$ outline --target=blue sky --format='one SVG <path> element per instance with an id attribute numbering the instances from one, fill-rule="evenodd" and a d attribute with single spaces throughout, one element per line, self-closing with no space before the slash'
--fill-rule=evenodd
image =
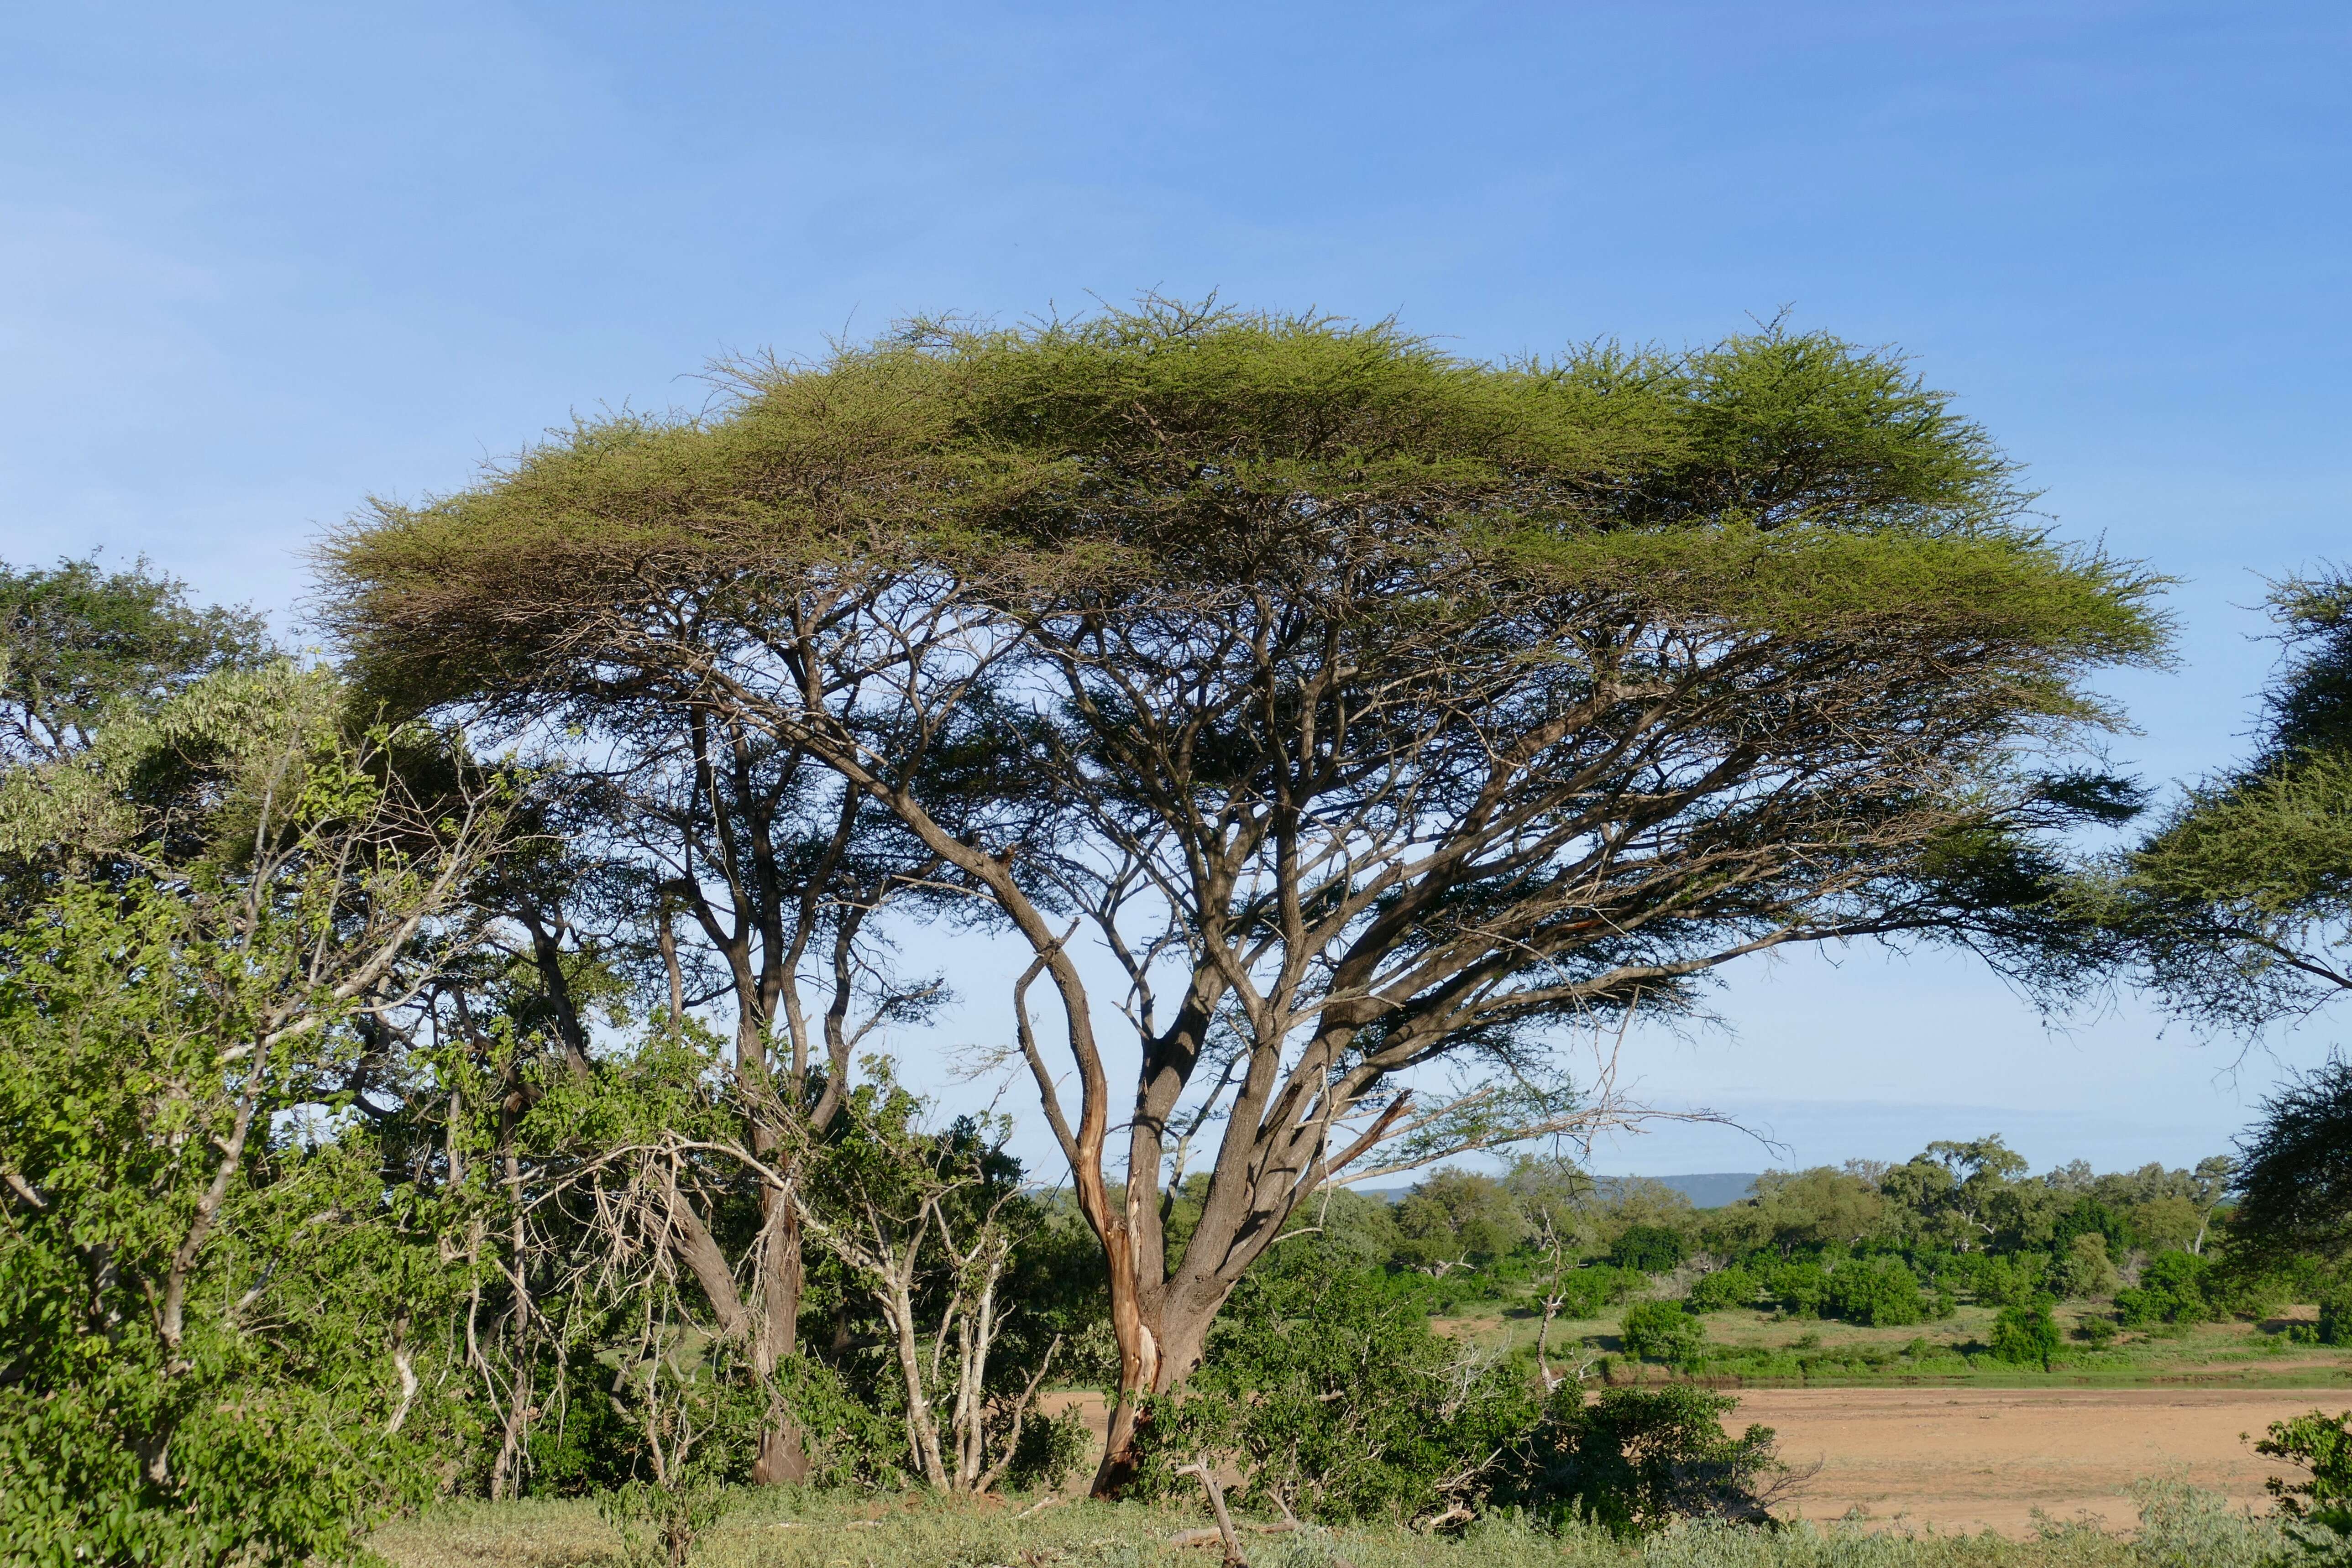
<path id="1" fill-rule="evenodd" d="M 576 409 L 699 403 L 698 368 L 724 351 L 810 352 L 918 309 L 1013 317 L 1146 289 L 1400 319 L 1476 355 L 1544 350 L 1594 336 L 1695 342 L 1773 315 L 1906 350 L 2027 465 L 2060 528 L 2178 574 L 2184 669 L 2114 683 L 2143 727 L 2115 754 L 2158 779 L 2190 775 L 2231 755 L 2264 670 L 2258 576 L 2345 554 L 2352 422 L 2352 7 L 2251 3 L 991 5 L 264 5 L 10 6 L 0 26 L 0 558 L 145 552 L 211 596 L 295 606 L 307 540 L 372 492 L 410 497 L 454 486 Z M 1952 960 L 1853 956 L 1742 969 L 1717 1000 L 1730 1032 L 1637 1041 L 1631 1066 L 1660 1103 L 1707 1103 L 1774 1130 L 1803 1161 L 1908 1155 L 1928 1137 L 2004 1130 L 2036 1160 L 2185 1161 L 2220 1147 L 2274 1066 L 2168 1034 L 2133 1008 L 2053 1037 L 1997 983 Z M 1602 1154 L 1619 1169 L 1753 1168 L 1758 1151 L 1731 1134 L 1664 1131 Z M 2277 1043 L 2287 1061 L 2312 1060 L 2326 1029 Z"/>

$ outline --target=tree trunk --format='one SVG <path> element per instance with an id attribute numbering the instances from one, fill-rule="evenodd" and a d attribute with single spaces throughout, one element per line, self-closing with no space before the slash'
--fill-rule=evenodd
<path id="1" fill-rule="evenodd" d="M 812 1469 L 804 1430 L 783 1399 L 780 1371 L 797 1352 L 797 1321 L 804 1283 L 801 1225 L 789 1194 L 770 1189 L 762 1196 L 768 1219 L 763 1230 L 762 1310 L 756 1364 L 769 1389 L 768 1424 L 761 1431 L 751 1478 L 755 1484 L 799 1484 L 806 1481 Z"/>

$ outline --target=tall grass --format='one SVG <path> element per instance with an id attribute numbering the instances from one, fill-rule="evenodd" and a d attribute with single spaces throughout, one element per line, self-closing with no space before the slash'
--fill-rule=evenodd
<path id="1" fill-rule="evenodd" d="M 2137 1490 L 2139 1529 L 2125 1535 L 2084 1523 L 2047 1523 L 2029 1540 L 1843 1525 L 1770 1529 L 1685 1525 L 1638 1544 L 1622 1543 L 1597 1531 L 1544 1531 L 1509 1516 L 1483 1521 L 1460 1538 L 1434 1538 L 1399 1529 L 1362 1528 L 1245 1537 L 1253 1568 L 2264 1568 L 2285 1545 L 2275 1524 L 2249 1515 L 2218 1495 L 2179 1484 L 2147 1483 Z M 960 1502 L 924 1496 L 868 1497 L 748 1490 L 694 1548 L 697 1568 L 1213 1568 L 1216 1552 L 1171 1544 L 1171 1535 L 1202 1523 L 1192 1511 L 1134 1504 L 1057 1503 L 1023 1518 L 1020 1503 Z M 633 1554 L 588 1502 L 527 1501 L 504 1505 L 455 1504 L 381 1529 L 371 1544 L 389 1568 L 625 1568 Z"/>

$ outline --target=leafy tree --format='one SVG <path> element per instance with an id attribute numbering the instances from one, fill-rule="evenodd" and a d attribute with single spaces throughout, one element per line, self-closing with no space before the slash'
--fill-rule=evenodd
<path id="1" fill-rule="evenodd" d="M 1799 1317 L 1817 1317 L 1829 1294 L 1829 1276 L 1820 1264 L 1808 1259 L 1773 1263 L 1763 1274 L 1765 1290 L 1785 1313 Z"/>
<path id="2" fill-rule="evenodd" d="M 1654 1301 L 1636 1303 L 1626 1311 L 1621 1328 L 1621 1339 L 1626 1353 L 1642 1359 L 1672 1362 L 1688 1361 L 1696 1356 L 1705 1341 L 1705 1326 L 1675 1301 Z"/>
<path id="3" fill-rule="evenodd" d="M 1507 1253 L 1529 1234 L 1526 1213 L 1498 1180 L 1487 1176 L 1444 1168 L 1425 1178 L 1397 1206 L 1393 1218 L 1399 1239 L 1396 1257 L 1407 1266 L 1442 1275 L 1466 1263 L 1487 1263 Z"/>
<path id="4" fill-rule="evenodd" d="M 2080 1300 L 2110 1296 L 2119 1287 L 2120 1278 L 2109 1255 L 2107 1239 L 2096 1231 L 2081 1231 L 2071 1238 L 2065 1254 L 2054 1274 L 2053 1281 L 2064 1298 Z"/>
<path id="5" fill-rule="evenodd" d="M 887 1062 L 870 1062 L 868 1081 L 846 1097 L 838 1131 L 809 1167 L 802 1223 L 849 1271 L 884 1324 L 883 1341 L 894 1361 L 907 1442 L 919 1473 L 934 1490 L 984 1493 L 1013 1464 L 1039 1389 L 1061 1347 L 1061 1336 L 1044 1337 L 1021 1320 L 1032 1314 L 1013 1291 L 1016 1249 L 1047 1221 L 1043 1207 L 1023 1190 L 1021 1166 L 1001 1146 L 1011 1128 L 963 1118 L 939 1134 L 920 1126 L 921 1103 L 898 1084 Z"/>
<path id="6" fill-rule="evenodd" d="M 1887 1235 L 1894 1223 L 1890 1203 L 1874 1182 L 1831 1166 L 1798 1172 L 1769 1171 L 1758 1178 L 1755 1195 L 1713 1216 L 1711 1231 L 1726 1247 L 1741 1251 L 1770 1247 L 1785 1254 L 1832 1245 L 1850 1247 Z"/>
<path id="7" fill-rule="evenodd" d="M 2320 1302 L 2316 1328 L 2319 1343 L 2338 1346 L 2352 1346 L 2352 1287 L 2339 1285 L 2326 1295 Z"/>
<path id="8" fill-rule="evenodd" d="M 1694 1313 L 1751 1306 L 1759 1293 L 1759 1283 L 1755 1275 L 1744 1267 L 1735 1264 L 1708 1271 L 1695 1282 L 1686 1299 L 1686 1307 Z"/>
<path id="9" fill-rule="evenodd" d="M 54 762 L 88 749 L 110 707 L 151 708 L 187 685 L 216 671 L 257 669 L 272 653 L 265 621 L 249 609 L 193 606 L 185 584 L 156 571 L 143 558 L 120 571 L 104 571 L 94 556 L 47 569 L 16 569 L 0 562 L 0 763 Z"/>
<path id="10" fill-rule="evenodd" d="M 1678 1231 L 1657 1226 L 1634 1226 L 1619 1236 L 1611 1250 L 1611 1261 L 1620 1267 L 1654 1274 L 1668 1272 L 1680 1266 L 1687 1255 L 1686 1244 Z"/>
<path id="11" fill-rule="evenodd" d="M 469 1423 L 446 1405 L 446 1346 L 424 1326 L 472 1283 L 448 1259 L 473 1218 L 464 1204 L 382 1167 L 364 1136 L 345 1136 L 370 1078 L 390 1066 L 385 1031 L 438 966 L 470 944 L 463 893 L 503 840 L 503 792 L 461 768 L 457 790 L 420 796 L 394 762 L 434 737 L 344 730 L 333 682 L 285 665 L 210 675 L 147 715 L 119 707 L 93 746 L 117 763 L 145 749 L 209 777 L 206 853 L 111 883 L 71 881 L 0 941 L 0 1527 L 31 1558 L 215 1563 L 347 1556 L 369 1516 L 432 1485 L 435 1427 Z M 152 845 L 134 801 L 108 800 L 129 844 Z"/>
<path id="12" fill-rule="evenodd" d="M 2265 1437 L 2254 1442 L 2255 1452 L 2270 1457 L 2288 1458 L 2308 1469 L 2309 1479 L 2297 1484 L 2272 1477 L 2265 1484 L 2284 1516 L 2329 1525 L 2340 1533 L 2352 1534 L 2352 1411 L 2331 1417 L 2315 1409 L 2306 1415 L 2271 1424 Z"/>
<path id="13" fill-rule="evenodd" d="M 1637 1008 L 1672 1009 L 1733 958 L 1787 944 L 1906 936 L 1959 941 L 2013 968 L 2093 957 L 2090 929 L 2050 918 L 2058 832 L 2133 809 L 2102 780 L 2033 773 L 2032 758 L 2106 720 L 2085 682 L 2101 666 L 2161 655 L 2147 574 L 2045 537 L 1990 440 L 1896 361 L 1777 329 L 1681 356 L 1592 348 L 1542 365 L 1465 363 L 1392 329 L 1157 305 L 1015 330 L 925 326 L 812 367 L 751 366 L 733 408 L 676 425 L 629 418 L 584 426 L 465 496 L 364 518 L 330 547 L 331 615 L 372 683 L 419 707 L 589 723 L 607 687 L 723 706 L 745 732 L 821 762 L 940 862 L 936 875 L 1034 953 L 1015 984 L 1021 1048 L 1108 1263 L 1123 1390 L 1098 1487 L 1115 1491 L 1130 1473 L 1140 1401 L 1190 1375 L 1223 1302 L 1302 1201 L 1391 1142 L 1420 1160 L 1622 1113 L 1580 1101 L 1554 1056 L 1559 1034 Z M 1223 1116 L 1200 1218 L 1178 1257 L 1164 1230 L 1163 1182 L 1213 1112 Z M 1522 1114 L 1458 1121 L 1402 1092 L 1408 1074 L 1442 1060 L 1466 1074 L 1461 1104 L 1523 1084 Z M 1114 954 L 1127 997 L 1098 998 L 1072 954 L 1073 919 Z M 1138 1026 L 1133 1085 L 1114 1087 L 1102 1030 Z M 1026 1007 L 1043 979 L 1054 1015 L 1041 1037 Z M 1075 1108 L 1046 1056 L 1074 1062 Z"/>
<path id="14" fill-rule="evenodd" d="M 1899 1258 L 1871 1258 L 1846 1260 L 1829 1275 L 1825 1303 L 1830 1310 L 1848 1321 L 1870 1326 L 1901 1326 L 1922 1322 L 1928 1315 L 1928 1305 L 1920 1291 L 1916 1278 Z"/>
<path id="15" fill-rule="evenodd" d="M 2046 1294 L 2003 1307 L 1993 1324 L 1990 1350 L 1995 1359 L 2018 1364 L 2039 1364 L 2046 1372 L 2061 1344 L 2061 1336 L 2052 1314 L 2053 1301 Z"/>

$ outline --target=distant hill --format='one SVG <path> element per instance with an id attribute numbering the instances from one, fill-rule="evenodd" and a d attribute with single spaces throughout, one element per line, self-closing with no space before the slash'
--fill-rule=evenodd
<path id="1" fill-rule="evenodd" d="M 1751 1196 L 1759 1173 L 1706 1173 L 1665 1176 L 1650 1178 L 1685 1196 L 1696 1208 L 1712 1208 L 1737 1202 Z M 1602 1177 L 1603 1183 L 1613 1178 Z"/>
<path id="2" fill-rule="evenodd" d="M 1712 1208 L 1736 1202 L 1751 1196 L 1759 1173 L 1701 1173 L 1640 1178 L 1602 1176 L 1596 1178 L 1601 1183 L 1630 1180 L 1651 1180 L 1682 1193 L 1697 1208 Z M 1355 1190 L 1391 1202 L 1401 1200 L 1411 1188 L 1402 1186 Z"/>

